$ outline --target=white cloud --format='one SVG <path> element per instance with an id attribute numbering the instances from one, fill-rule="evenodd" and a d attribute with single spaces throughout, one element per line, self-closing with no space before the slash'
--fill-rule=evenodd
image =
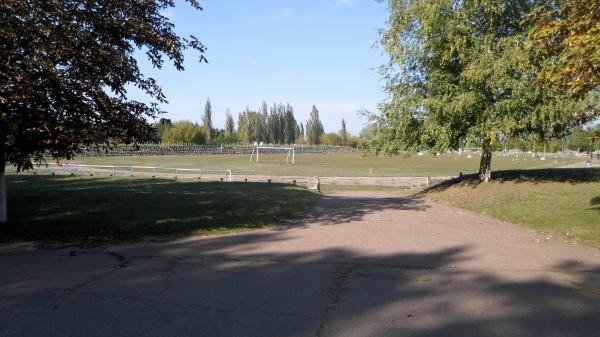
<path id="1" fill-rule="evenodd" d="M 269 20 L 274 21 L 284 21 L 288 19 L 294 15 L 294 11 L 289 8 L 284 8 L 275 14 L 268 17 Z"/>
<path id="2" fill-rule="evenodd" d="M 320 15 L 314 12 L 310 12 L 303 15 L 303 21 L 308 24 L 312 24 L 316 23 L 320 21 Z"/>
<path id="3" fill-rule="evenodd" d="M 355 1 L 353 0 L 335 0 L 336 4 L 343 5 L 350 5 L 354 4 Z"/>

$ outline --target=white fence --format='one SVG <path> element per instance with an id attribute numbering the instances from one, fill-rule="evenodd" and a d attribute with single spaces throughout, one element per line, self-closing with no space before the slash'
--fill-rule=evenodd
<path id="1" fill-rule="evenodd" d="M 64 163 L 66 164 L 46 163 L 37 168 L 43 170 L 45 165 L 50 174 L 70 175 L 95 174 L 108 174 L 111 176 L 125 176 L 148 175 L 152 177 L 159 177 L 188 178 L 192 178 L 214 180 L 219 180 L 220 176 L 223 181 L 232 182 L 232 174 L 231 170 L 225 169 L 198 169 L 176 168 L 163 167 L 141 166 L 105 165 L 85 165 Z"/>

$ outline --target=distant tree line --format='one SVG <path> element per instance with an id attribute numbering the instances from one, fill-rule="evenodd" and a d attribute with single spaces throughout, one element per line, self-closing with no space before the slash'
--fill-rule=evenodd
<path id="1" fill-rule="evenodd" d="M 568 134 L 560 138 L 540 138 L 537 134 L 532 134 L 526 137 L 509 137 L 502 139 L 496 143 L 495 150 L 509 149 L 507 150 L 515 149 L 534 152 L 552 152 L 571 151 L 585 153 L 589 153 L 600 150 L 600 138 L 597 136 L 600 131 L 600 126 L 591 127 L 587 128 L 583 126 L 578 126 L 570 129 Z"/>
<path id="2" fill-rule="evenodd" d="M 270 106 L 264 100 L 256 111 L 248 107 L 238 115 L 236 128 L 235 119 L 228 108 L 225 113 L 225 123 L 222 129 L 214 126 L 212 119 L 213 114 L 210 100 L 207 99 L 201 118 L 202 124 L 195 123 L 191 121 L 173 121 L 162 117 L 154 126 L 154 141 L 168 143 L 215 144 L 245 144 L 252 143 L 277 144 L 306 144 L 317 145 L 321 144 L 357 147 L 361 147 L 367 140 L 360 137 L 350 135 L 346 128 L 346 122 L 342 118 L 340 131 L 325 133 L 317 107 L 313 105 L 309 118 L 306 123 L 298 122 L 294 114 L 294 109 L 290 104 L 274 103 Z"/>

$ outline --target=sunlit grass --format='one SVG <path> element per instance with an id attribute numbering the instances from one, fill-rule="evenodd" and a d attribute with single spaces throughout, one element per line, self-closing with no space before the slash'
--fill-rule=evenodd
<path id="1" fill-rule="evenodd" d="M 398 157 L 380 157 L 368 156 L 361 153 L 331 153 L 327 154 L 297 154 L 295 165 L 285 164 L 285 154 L 261 154 L 259 163 L 249 162 L 250 155 L 213 155 L 191 156 L 153 156 L 131 157 L 98 157 L 76 158 L 73 162 L 83 164 L 122 165 L 157 166 L 164 167 L 218 169 L 231 169 L 234 175 L 256 174 L 265 175 L 322 176 L 456 176 L 460 172 L 467 174 L 478 171 L 479 159 L 477 155 L 457 154 L 445 154 L 437 157 L 425 156 L 418 156 L 410 158 Z M 541 160 L 529 157 L 522 158 L 517 156 L 505 157 L 494 156 L 492 163 L 493 170 L 542 168 L 557 167 L 583 160 L 575 157 L 551 157 Z"/>
<path id="2" fill-rule="evenodd" d="M 435 188 L 425 195 L 431 199 L 495 217 L 509 222 L 523 224 L 541 231 L 553 233 L 565 238 L 600 247 L 600 169 L 563 169 L 561 170 L 545 170 L 502 172 L 496 173 L 496 179 L 489 184 L 476 184 L 474 179 L 468 178 L 464 181 Z"/>

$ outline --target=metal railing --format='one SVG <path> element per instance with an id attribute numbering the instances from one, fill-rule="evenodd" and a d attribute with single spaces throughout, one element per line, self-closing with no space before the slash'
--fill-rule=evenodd
<path id="1" fill-rule="evenodd" d="M 177 168 L 164 167 L 142 166 L 110 165 L 95 165 L 73 164 L 67 163 L 63 164 L 49 163 L 39 165 L 39 169 L 47 166 L 51 174 L 56 174 L 67 175 L 68 173 L 72 173 L 77 176 L 81 175 L 83 171 L 98 169 L 95 171 L 110 172 L 110 176 L 118 176 L 118 173 L 122 172 L 131 176 L 133 176 L 137 173 L 150 173 L 153 178 L 157 177 L 157 174 L 163 174 L 174 173 L 174 178 L 185 177 L 190 174 L 194 177 L 202 179 L 203 175 L 215 175 L 215 173 L 222 173 L 225 177 L 224 181 L 231 182 L 232 180 L 232 174 L 231 170 L 225 169 L 199 169 Z"/>

